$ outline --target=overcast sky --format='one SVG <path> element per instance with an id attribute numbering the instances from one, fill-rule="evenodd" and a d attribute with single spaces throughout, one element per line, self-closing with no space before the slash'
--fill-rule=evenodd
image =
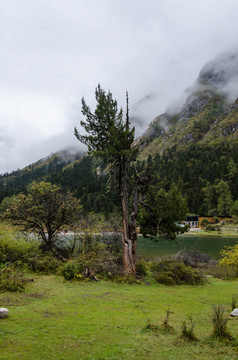
<path id="1" fill-rule="evenodd" d="M 93 107 L 94 103 L 94 90 L 98 83 L 106 90 L 110 89 L 119 104 L 125 106 L 125 91 L 129 90 L 130 108 L 130 115 L 138 118 L 137 133 L 142 132 L 153 118 L 165 111 L 168 104 L 182 94 L 185 89 L 195 81 L 203 65 L 221 52 L 233 49 L 237 45 L 238 25 L 238 0 L 64 0 L 0 0 L 0 173 L 16 170 L 67 146 L 79 145 L 73 134 L 73 126 L 78 126 L 81 119 L 81 97 L 85 97 L 87 103 Z"/>

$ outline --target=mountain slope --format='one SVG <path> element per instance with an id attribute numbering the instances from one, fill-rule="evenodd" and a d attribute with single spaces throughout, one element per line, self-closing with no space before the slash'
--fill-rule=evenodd
<path id="1" fill-rule="evenodd" d="M 237 179 L 238 159 L 238 100 L 234 100 L 238 97 L 238 57 L 234 55 L 229 55 L 224 57 L 220 57 L 205 65 L 201 72 L 197 81 L 189 91 L 187 99 L 179 112 L 175 113 L 168 112 L 157 117 L 151 124 L 140 140 L 141 151 L 138 159 L 143 163 L 154 158 L 154 163 L 152 171 L 161 186 L 168 188 L 172 182 L 180 182 L 182 191 L 187 197 L 190 211 L 199 213 L 204 212 L 211 212 L 218 207 L 219 191 L 218 183 L 222 180 L 228 183 L 234 201 L 238 198 L 238 183 Z"/>
<path id="2" fill-rule="evenodd" d="M 69 149 L 62 150 L 38 161 L 20 170 L 19 169 L 10 173 L 11 174 L 7 173 L 0 176 L 0 197 L 8 196 L 25 190 L 26 186 L 34 180 L 38 181 L 48 179 L 52 174 L 60 172 L 65 167 L 83 157 L 81 153 L 69 148 Z"/>
<path id="3" fill-rule="evenodd" d="M 141 139 L 142 147 L 140 158 L 163 151 L 176 145 L 182 147 L 195 143 L 200 144 L 223 142 L 236 142 L 238 133 L 238 55 L 227 55 L 229 56 L 219 57 L 204 66 L 195 84 L 188 91 L 189 93 L 186 101 L 179 112 L 176 113 L 168 112 L 157 117 L 150 125 L 148 129 Z"/>
<path id="4" fill-rule="evenodd" d="M 76 197 L 80 198 L 85 211 L 107 212 L 111 212 L 117 200 L 112 191 L 108 197 L 107 185 L 108 175 L 105 170 L 106 165 L 99 160 L 91 157 L 84 153 L 78 152 L 73 149 L 65 149 L 53 154 L 30 165 L 21 170 L 14 171 L 0 176 L 0 202 L 5 198 L 21 192 L 25 192 L 28 185 L 34 181 L 47 181 L 61 185 L 63 189 L 68 190 L 74 193 Z"/>

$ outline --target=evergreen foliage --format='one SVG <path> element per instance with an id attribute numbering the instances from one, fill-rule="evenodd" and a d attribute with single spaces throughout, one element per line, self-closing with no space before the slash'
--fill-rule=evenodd
<path id="1" fill-rule="evenodd" d="M 185 232 L 188 228 L 186 226 L 182 227 L 178 223 L 184 220 L 185 216 L 188 211 L 186 200 L 179 191 L 177 186 L 173 183 L 170 189 L 167 193 L 162 187 L 159 190 L 158 186 L 151 186 L 145 196 L 144 202 L 146 203 L 146 207 L 141 208 L 139 218 L 140 230 L 144 237 L 152 237 L 157 238 L 157 237 L 170 240 L 174 240 L 177 234 Z"/>
<path id="2" fill-rule="evenodd" d="M 230 214 L 233 203 L 238 197 L 238 177 L 229 178 L 229 163 L 233 162 L 238 164 L 238 143 L 231 143 L 221 142 L 219 143 L 210 145 L 198 144 L 192 144 L 186 147 L 180 148 L 176 146 L 166 150 L 162 154 L 156 153 L 154 157 L 150 156 L 145 160 L 138 160 L 137 165 L 139 169 L 144 169 L 147 164 L 151 164 L 152 183 L 168 192 L 171 183 L 175 182 L 184 196 L 186 195 L 189 212 L 199 214 L 227 216 Z"/>

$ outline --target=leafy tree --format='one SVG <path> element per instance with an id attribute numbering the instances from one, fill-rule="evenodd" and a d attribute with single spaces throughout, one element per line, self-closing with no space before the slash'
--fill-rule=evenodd
<path id="1" fill-rule="evenodd" d="M 57 236 L 60 230 L 62 230 L 64 226 L 74 224 L 79 213 L 80 208 L 79 201 L 72 196 L 70 192 L 64 193 L 62 192 L 60 187 L 47 182 L 34 182 L 28 187 L 28 191 L 27 195 L 21 193 L 16 196 L 13 201 L 7 209 L 5 215 L 7 218 L 12 220 L 14 224 L 19 225 L 24 231 L 27 230 L 37 232 L 40 236 L 43 242 L 43 250 L 52 250 L 55 246 L 57 240 Z"/>
<path id="2" fill-rule="evenodd" d="M 141 227 L 142 236 L 156 238 L 158 237 L 170 240 L 174 240 L 177 234 L 185 232 L 187 229 L 187 227 L 181 227 L 178 223 L 183 220 L 184 220 L 185 216 L 188 211 L 186 200 L 179 191 L 176 185 L 173 184 L 168 192 L 163 189 L 159 189 L 155 186 L 151 186 L 145 197 L 145 201 L 147 205 L 145 208 L 141 209 L 139 220 Z"/>
<path id="3" fill-rule="evenodd" d="M 106 94 L 99 84 L 95 92 L 97 104 L 94 113 L 82 98 L 82 114 L 86 117 L 86 121 L 81 121 L 81 125 L 86 131 L 86 135 L 81 135 L 75 127 L 75 135 L 80 141 L 88 146 L 89 153 L 99 157 L 106 161 L 109 165 L 109 171 L 112 182 L 116 182 L 121 197 L 122 217 L 122 242 L 124 250 L 124 267 L 127 272 L 135 273 L 136 240 L 137 242 L 136 224 L 138 197 L 138 190 L 142 183 L 141 179 L 137 176 L 135 166 L 132 173 L 132 166 L 137 152 L 137 148 L 134 144 L 134 128 L 130 128 L 128 104 L 128 94 L 127 97 L 127 106 L 126 119 L 124 122 L 122 109 L 118 110 L 117 101 L 113 99 L 110 91 Z M 131 197 L 133 198 L 131 202 L 131 213 L 130 215 L 129 202 Z M 133 195 L 130 191 L 132 184 L 133 177 Z"/>
<path id="4" fill-rule="evenodd" d="M 233 205 L 231 211 L 231 215 L 238 216 L 238 200 L 236 200 Z"/>
<path id="5" fill-rule="evenodd" d="M 237 167 L 233 159 L 230 159 L 230 160 L 227 167 L 228 172 L 227 176 L 229 180 L 232 180 L 236 177 L 237 173 Z"/>
<path id="6" fill-rule="evenodd" d="M 4 213 L 9 206 L 14 202 L 15 196 L 16 195 L 14 195 L 10 197 L 8 196 L 3 199 L 0 205 L 0 215 L 4 214 Z"/>
<path id="7" fill-rule="evenodd" d="M 217 186 L 208 184 L 206 187 L 202 188 L 202 192 L 204 195 L 204 201 L 205 213 L 208 213 L 209 211 L 210 210 L 216 208 L 217 202 L 216 204 L 217 198 L 217 194 L 216 187 Z"/>
<path id="8" fill-rule="evenodd" d="M 219 183 L 217 186 L 219 196 L 218 199 L 218 207 L 217 205 L 218 213 L 221 215 L 225 216 L 229 216 L 231 212 L 231 210 L 233 203 L 231 193 L 228 184 L 222 180 Z"/>

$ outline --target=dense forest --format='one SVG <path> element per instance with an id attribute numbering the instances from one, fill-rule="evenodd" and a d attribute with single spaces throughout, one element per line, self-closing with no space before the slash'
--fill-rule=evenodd
<path id="1" fill-rule="evenodd" d="M 187 198 L 188 206 L 190 213 L 216 215 L 219 211 L 217 210 L 219 197 L 222 193 L 226 193 L 227 199 L 231 198 L 233 202 L 238 199 L 238 179 L 237 175 L 238 157 L 238 142 L 230 143 L 218 143 L 216 146 L 207 144 L 206 145 L 194 144 L 181 149 L 175 146 L 171 148 L 164 150 L 162 154 L 156 152 L 155 156 L 150 155 L 144 160 L 137 160 L 137 167 L 140 173 L 151 162 L 152 184 L 156 185 L 168 191 L 172 182 L 176 183 L 183 195 Z M 85 155 L 79 160 L 67 165 L 55 157 L 49 164 L 46 170 L 46 165 L 36 166 L 32 165 L 24 170 L 19 170 L 10 174 L 5 174 L 0 177 L 1 200 L 7 196 L 11 196 L 20 192 L 25 192 L 27 185 L 36 180 L 44 180 L 61 185 L 63 188 L 74 192 L 75 196 L 80 199 L 85 211 L 101 212 L 105 213 L 112 212 L 118 202 L 118 198 L 113 190 L 107 188 L 108 178 L 107 170 L 104 164 L 93 158 Z"/>

